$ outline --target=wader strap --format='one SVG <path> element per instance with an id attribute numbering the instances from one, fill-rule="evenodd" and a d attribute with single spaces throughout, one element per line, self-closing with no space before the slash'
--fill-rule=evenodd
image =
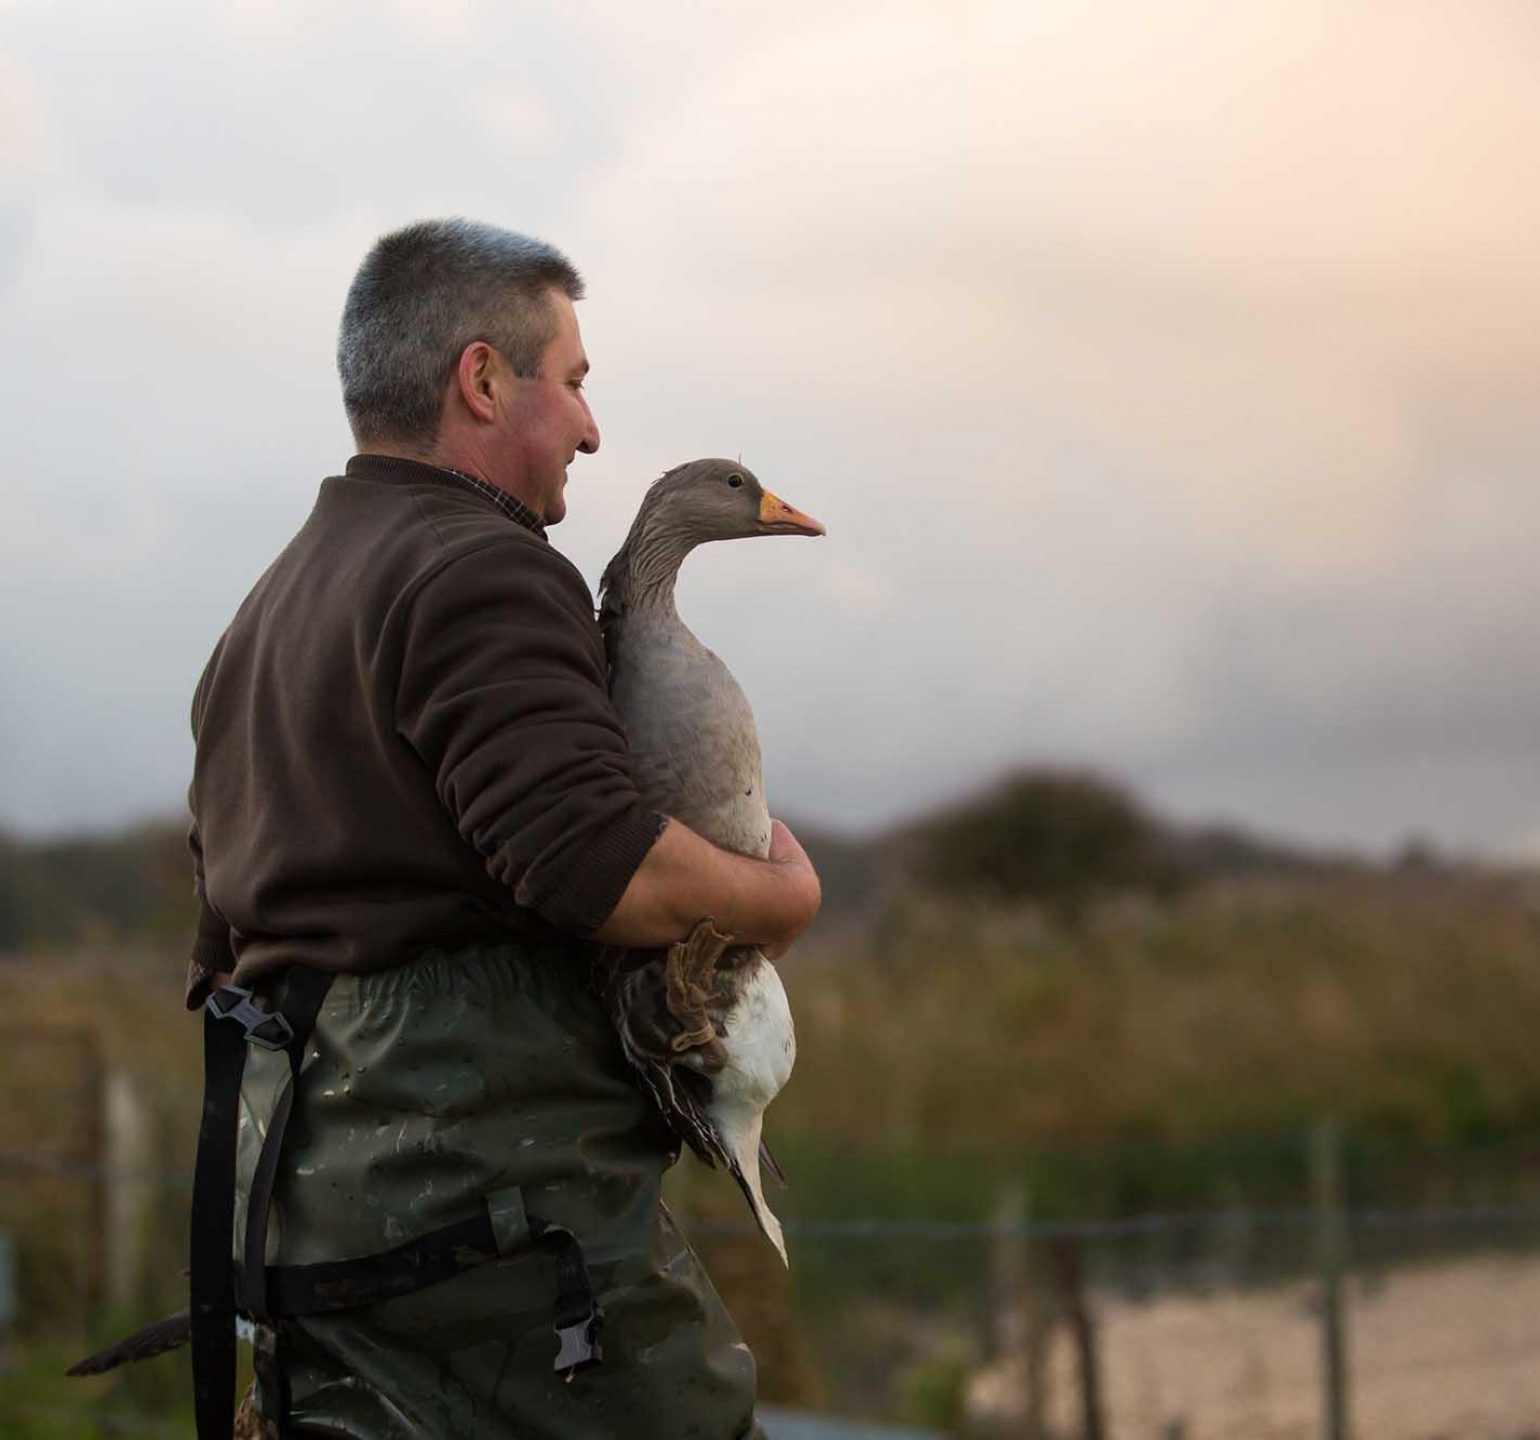
<path id="1" fill-rule="evenodd" d="M 265 1267 L 264 1286 L 268 1305 L 275 1314 L 289 1316 L 324 1314 L 397 1298 L 510 1253 L 496 1233 L 491 1216 L 486 1211 L 418 1237 L 392 1249 L 352 1259 L 302 1265 Z M 556 1272 L 554 1325 L 559 1345 L 553 1369 L 571 1375 L 603 1360 L 597 1334 L 602 1319 L 579 1242 L 568 1229 L 529 1218 L 529 1243 L 553 1255 Z M 249 1313 L 247 1287 L 249 1271 L 237 1276 L 239 1309 Z"/>
<path id="2" fill-rule="evenodd" d="M 320 1004 L 332 977 L 327 973 L 291 966 L 286 1005 L 271 1012 L 259 1008 L 246 987 L 226 986 L 210 994 L 205 1005 L 205 1087 L 191 1208 L 190 1267 L 191 1354 L 194 1376 L 195 1416 L 199 1440 L 231 1440 L 234 1420 L 236 1279 L 232 1266 L 238 1110 L 248 1043 L 289 1053 L 290 1074 L 268 1130 L 257 1168 L 268 1172 L 263 1204 L 256 1206 L 256 1185 L 248 1215 L 247 1252 L 256 1228 L 259 1257 L 265 1248 L 267 1208 L 284 1128 L 292 1105 L 293 1084 Z"/>
<path id="3" fill-rule="evenodd" d="M 289 1316 L 315 1315 L 371 1304 L 405 1295 L 497 1257 L 498 1251 L 485 1214 L 425 1234 L 392 1249 L 352 1259 L 305 1264 L 265 1267 L 265 1290 L 273 1313 Z M 237 1279 L 240 1308 L 247 1311 L 249 1272 L 242 1272 Z"/>
<path id="4" fill-rule="evenodd" d="M 259 1413 L 266 1419 L 266 1433 L 283 1438 L 283 1427 L 288 1415 L 290 1398 L 287 1377 L 284 1366 L 285 1333 L 280 1325 L 258 1326 L 253 1329 L 253 1373 L 260 1392 Z"/>
<path id="5" fill-rule="evenodd" d="M 333 978 L 330 972 L 295 965 L 286 972 L 286 988 L 282 1005 L 276 1013 L 286 1022 L 291 1032 L 286 1046 L 290 1071 L 277 1098 L 253 1174 L 248 1202 L 241 1274 L 244 1303 L 242 1309 L 258 1324 L 272 1320 L 266 1292 L 266 1251 L 270 1208 L 285 1131 L 293 1108 L 299 1073 L 318 1013 Z"/>
<path id="6" fill-rule="evenodd" d="M 594 1300 L 590 1279 L 580 1244 L 571 1232 L 560 1226 L 543 1224 L 532 1219 L 531 1228 L 535 1244 L 553 1254 L 556 1272 L 556 1297 L 554 1309 L 554 1325 L 558 1340 L 558 1352 L 553 1368 L 570 1378 L 581 1370 L 601 1362 L 604 1354 L 596 1336 L 603 1317 Z"/>
<path id="7" fill-rule="evenodd" d="M 190 1267 L 191 1354 L 198 1440 L 227 1440 L 232 1435 L 236 1365 L 235 1306 L 232 1267 L 237 1105 L 246 1052 L 246 1036 L 210 1005 L 205 1011 L 204 1034 L 205 1087 L 191 1206 Z"/>

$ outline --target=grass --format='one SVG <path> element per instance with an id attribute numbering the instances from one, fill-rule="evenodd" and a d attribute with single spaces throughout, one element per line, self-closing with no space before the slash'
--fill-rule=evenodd
<path id="1" fill-rule="evenodd" d="M 106 1440 L 159 1440 L 163 1437 L 184 1437 L 192 1433 L 192 1412 L 187 1393 L 185 1354 L 93 1380 L 70 1380 L 63 1372 L 78 1355 L 78 1351 L 57 1343 L 26 1346 L 0 1372 L 0 1432 L 10 1440 L 78 1440 L 99 1436 Z"/>
<path id="2" fill-rule="evenodd" d="M 1112 1140 L 1181 1147 L 1214 1138 L 1293 1131 L 1327 1108 L 1351 1125 L 1426 1145 L 1453 1145 L 1522 1133 L 1540 1113 L 1540 1059 L 1529 1020 L 1540 1003 L 1540 968 L 1533 964 L 1540 925 L 1520 904 L 1465 887 L 1439 891 L 1361 880 L 1305 885 L 1230 885 L 1165 904 L 1108 905 L 1075 928 L 1051 925 L 1034 910 L 1011 911 L 916 899 L 893 911 L 871 934 L 795 958 L 785 967 L 800 1035 L 798 1070 L 773 1113 L 775 1133 L 803 1132 L 863 1145 L 958 1145 L 1025 1150 Z"/>
<path id="3" fill-rule="evenodd" d="M 1034 910 L 904 897 L 868 926 L 815 937 L 783 964 L 800 1036 L 797 1073 L 769 1115 L 769 1137 L 793 1183 L 771 1200 L 782 1217 L 985 1218 L 1005 1190 L 1020 1185 L 1038 1219 L 1298 1203 L 1304 1198 L 1303 1130 L 1325 1109 L 1348 1124 L 1350 1193 L 1360 1204 L 1495 1203 L 1536 1197 L 1535 1164 L 1525 1148 L 1540 1116 L 1540 1052 L 1531 1039 L 1540 999 L 1536 917 L 1513 892 L 1470 881 L 1418 884 L 1362 875 L 1213 885 L 1167 901 L 1110 901 L 1070 926 Z M 708 1234 L 699 1247 L 760 1360 L 766 1398 L 809 1405 L 853 1404 L 939 1418 L 956 1400 L 956 1334 L 966 1330 L 983 1259 L 979 1246 L 793 1243 L 800 1266 L 790 1279 L 759 1239 Z M 104 1069 L 125 1069 L 152 1103 L 161 1167 L 190 1169 L 199 1090 L 198 1022 L 181 1008 L 181 963 L 163 953 L 105 948 L 1 960 L 0 1151 L 41 1153 L 66 1168 L 97 1153 L 87 1100 Z M 109 1320 L 89 1300 L 93 1191 L 79 1174 L 0 1170 L 0 1225 L 15 1232 L 28 1343 L 51 1345 L 0 1380 L 0 1433 L 28 1436 L 91 1430 L 48 1430 L 50 1410 L 167 1416 L 183 1403 L 184 1363 L 173 1358 L 86 1391 L 56 1376 L 90 1330 L 99 1339 L 176 1307 L 185 1227 L 185 1187 L 167 1186 L 154 1207 L 151 1277 L 129 1313 Z M 685 1214 L 743 1217 L 732 1184 L 687 1162 L 670 1177 L 671 1203 Z"/>

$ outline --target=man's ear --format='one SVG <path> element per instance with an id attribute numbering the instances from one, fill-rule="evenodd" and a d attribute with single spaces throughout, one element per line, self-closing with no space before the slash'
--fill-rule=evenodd
<path id="1" fill-rule="evenodd" d="M 497 398 L 494 391 L 498 354 L 487 342 L 478 340 L 467 345 L 459 358 L 456 375 L 460 399 L 476 419 L 489 423 L 497 417 Z"/>

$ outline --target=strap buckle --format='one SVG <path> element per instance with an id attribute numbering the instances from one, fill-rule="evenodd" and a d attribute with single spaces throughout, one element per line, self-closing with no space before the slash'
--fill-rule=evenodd
<path id="1" fill-rule="evenodd" d="M 250 988 L 228 985 L 210 993 L 204 1004 L 214 1018 L 233 1020 L 242 1026 L 245 1040 L 258 1047 L 270 1051 L 284 1050 L 293 1042 L 294 1032 L 288 1020 L 281 1013 L 265 1011 L 255 1004 Z"/>
<path id="2" fill-rule="evenodd" d="M 529 1217 L 530 1230 L 537 1246 L 551 1255 L 555 1263 L 556 1294 L 554 1309 L 554 1328 L 559 1344 L 553 1369 L 569 1381 L 580 1371 L 602 1362 L 603 1354 L 597 1336 L 603 1313 L 596 1301 L 581 1246 L 574 1233 L 565 1227 Z"/>
<path id="3" fill-rule="evenodd" d="M 558 1372 L 565 1372 L 565 1378 L 570 1381 L 579 1371 L 602 1362 L 603 1352 L 597 1338 L 599 1315 L 595 1309 L 590 1309 L 586 1316 L 571 1324 L 554 1326 L 559 1346 L 553 1369 Z"/>

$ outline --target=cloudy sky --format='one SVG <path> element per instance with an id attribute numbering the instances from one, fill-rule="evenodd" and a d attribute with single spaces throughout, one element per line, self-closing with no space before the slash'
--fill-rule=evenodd
<path id="1" fill-rule="evenodd" d="M 186 703 L 207 652 L 238 602 L 350 451 L 331 364 L 336 320 L 353 267 L 376 234 L 421 215 L 466 213 L 555 240 L 588 276 L 583 322 L 603 449 L 575 465 L 558 543 L 594 583 L 651 477 L 682 458 L 739 453 L 767 485 L 828 523 L 829 539 L 713 546 L 691 558 L 680 591 L 686 619 L 736 670 L 756 704 L 776 808 L 856 830 L 954 794 L 1014 764 L 1088 764 L 1122 777 L 1174 815 L 1232 818 L 1286 836 L 1388 848 L 1414 832 L 1455 848 L 1540 854 L 1540 85 L 1540 11 L 1527 0 L 1150 0 L 698 5 L 572 0 L 558 8 L 463 0 L 194 3 L 0 0 L 0 390 L 5 518 L 0 527 L 0 824 L 32 832 L 101 826 L 178 807 L 190 764 Z"/>

